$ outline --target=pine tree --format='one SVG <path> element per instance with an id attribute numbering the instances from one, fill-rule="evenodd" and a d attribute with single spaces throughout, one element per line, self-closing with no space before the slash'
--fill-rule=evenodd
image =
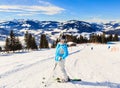
<path id="1" fill-rule="evenodd" d="M 10 50 L 10 40 L 7 36 L 5 43 L 5 50 L 8 51 Z"/>
<path id="2" fill-rule="evenodd" d="M 54 43 L 54 47 L 58 46 L 57 45 L 60 41 L 61 40 L 57 39 L 56 40 Z"/>
<path id="3" fill-rule="evenodd" d="M 83 43 L 84 41 L 83 40 L 83 36 L 81 34 L 79 40 L 81 41 L 78 43 Z"/>
<path id="4" fill-rule="evenodd" d="M 73 40 L 73 39 L 72 35 L 66 35 L 67 42 L 72 42 Z"/>
<path id="5" fill-rule="evenodd" d="M 98 40 L 98 43 L 102 43 L 102 39 L 100 35 L 97 36 Z"/>
<path id="6" fill-rule="evenodd" d="M 107 42 L 114 40 L 113 39 L 113 35 L 111 33 L 107 38 Z"/>
<path id="7" fill-rule="evenodd" d="M 29 38 L 29 34 L 27 30 L 26 33 L 24 37 L 26 47 L 24 48 L 29 49 L 29 44 L 28 40 Z"/>
<path id="8" fill-rule="evenodd" d="M 13 30 L 11 30 L 10 34 L 10 38 L 15 38 L 15 36 Z"/>
<path id="9" fill-rule="evenodd" d="M 25 37 L 26 49 L 29 49 L 27 50 L 31 49 L 31 43 L 32 35 L 28 33 L 28 30 L 25 35 Z"/>
<path id="10" fill-rule="evenodd" d="M 43 37 L 43 36 L 42 34 L 40 40 L 40 44 L 39 48 L 45 48 L 43 47 L 44 43 L 43 40 L 44 42 Z"/>
<path id="11" fill-rule="evenodd" d="M 35 37 L 32 37 L 31 42 L 31 49 L 38 49 L 35 39 Z"/>
<path id="12" fill-rule="evenodd" d="M 84 43 L 88 43 L 88 40 L 85 36 L 84 41 Z"/>
<path id="13" fill-rule="evenodd" d="M 32 34 L 28 34 L 28 49 L 32 49 Z"/>
<path id="14" fill-rule="evenodd" d="M 38 47 L 43 48 L 49 48 L 48 42 L 45 34 L 42 34 L 40 40 L 40 46 Z"/>
<path id="15" fill-rule="evenodd" d="M 56 47 L 56 43 L 53 41 L 51 48 L 55 48 Z"/>
<path id="16" fill-rule="evenodd" d="M 80 38 L 77 38 L 77 43 L 80 43 Z"/>
<path id="17" fill-rule="evenodd" d="M 119 39 L 118 34 L 115 34 L 113 38 L 113 41 L 119 41 Z"/>
<path id="18" fill-rule="evenodd" d="M 101 36 L 102 43 L 106 43 L 107 42 L 106 39 L 105 34 L 104 32 Z"/>
<path id="19" fill-rule="evenodd" d="M 0 47 L 0 51 L 2 51 L 2 47 Z"/>
<path id="20" fill-rule="evenodd" d="M 15 49 L 16 50 L 21 50 L 22 49 L 22 45 L 20 41 L 19 42 L 19 38 L 16 38 Z"/>
<path id="21" fill-rule="evenodd" d="M 77 36 L 72 36 L 72 42 L 78 43 L 77 42 Z"/>
<path id="22" fill-rule="evenodd" d="M 13 30 L 11 30 L 10 35 L 10 50 L 14 52 L 15 50 L 15 36 L 13 32 Z"/>
<path id="23" fill-rule="evenodd" d="M 10 38 L 7 37 L 6 39 L 5 48 L 6 51 L 12 51 L 15 52 L 13 51 L 18 50 L 22 49 L 22 45 L 19 40 L 19 38 L 16 38 L 12 29 L 10 33 Z"/>
<path id="24" fill-rule="evenodd" d="M 55 42 L 56 46 L 58 42 L 60 42 L 58 38 Z"/>
<path id="25" fill-rule="evenodd" d="M 96 33 L 94 36 L 94 41 L 95 43 L 99 43 L 98 36 Z"/>
<path id="26" fill-rule="evenodd" d="M 38 49 L 35 39 L 35 37 L 31 36 L 33 35 L 27 32 L 29 31 L 27 31 L 24 37 L 25 39 L 26 47 L 28 50 L 31 49 Z"/>
<path id="27" fill-rule="evenodd" d="M 95 43 L 95 36 L 96 35 L 92 34 L 90 36 L 89 42 L 94 43 Z"/>
<path id="28" fill-rule="evenodd" d="M 45 48 L 49 48 L 48 42 L 45 36 Z"/>

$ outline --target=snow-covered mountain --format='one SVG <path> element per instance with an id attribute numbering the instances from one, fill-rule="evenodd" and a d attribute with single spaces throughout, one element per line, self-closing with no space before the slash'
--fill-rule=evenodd
<path id="1" fill-rule="evenodd" d="M 50 31 L 50 30 L 54 31 L 55 29 L 64 30 L 69 30 L 74 29 L 72 30 L 76 30 L 78 31 L 74 31 L 79 33 L 86 32 L 93 32 L 103 29 L 99 26 L 101 25 L 92 24 L 87 22 L 81 21 L 72 20 L 65 22 L 49 21 L 45 21 L 29 20 L 12 20 L 14 21 L 10 21 L 2 22 L 0 24 L 0 34 L 8 35 L 6 34 L 8 34 L 10 30 L 16 30 L 18 35 L 22 35 L 22 33 L 20 33 L 20 30 L 24 30 L 22 29 L 27 30 L 27 29 L 30 30 L 43 30 Z"/>
<path id="2" fill-rule="evenodd" d="M 103 24 L 103 28 L 106 33 L 112 34 L 116 34 L 120 35 L 120 22 L 112 21 L 111 22 Z"/>
<path id="3" fill-rule="evenodd" d="M 10 30 L 14 30 L 14 33 L 19 36 L 23 36 L 26 31 L 26 30 L 30 30 L 28 31 L 36 36 L 38 36 L 42 33 L 45 33 L 51 36 L 56 35 L 57 35 L 63 31 L 69 33 L 69 34 L 80 35 L 80 34 L 83 35 L 87 35 L 87 36 L 92 33 L 93 33 L 97 32 L 95 33 L 103 32 L 115 34 L 116 33 L 120 35 L 120 23 L 118 22 L 114 22 L 112 21 L 108 23 L 91 23 L 83 21 L 74 20 L 70 20 L 65 22 L 49 21 L 45 21 L 31 20 L 17 19 L 19 20 L 6 21 L 0 22 L 0 40 L 4 40 L 5 38 L 5 36 L 9 35 L 10 31 Z"/>

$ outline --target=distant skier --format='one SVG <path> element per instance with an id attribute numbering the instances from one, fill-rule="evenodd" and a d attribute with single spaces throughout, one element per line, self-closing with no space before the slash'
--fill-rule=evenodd
<path id="1" fill-rule="evenodd" d="M 108 50 L 109 49 L 112 47 L 108 46 Z"/>
<path id="2" fill-rule="evenodd" d="M 93 47 L 91 47 L 91 50 L 93 50 Z"/>
<path id="3" fill-rule="evenodd" d="M 56 69 L 60 71 L 56 73 L 60 73 L 61 72 L 60 76 L 59 74 L 58 77 L 55 78 L 59 79 L 60 82 L 66 82 L 70 80 L 69 77 L 66 72 L 65 67 L 65 60 L 68 55 L 68 48 L 66 42 L 65 44 L 66 40 L 66 39 L 64 35 L 62 37 L 61 35 L 60 41 L 57 45 L 56 47 L 55 60 L 57 64 L 58 67 L 59 65 L 59 70 L 58 68 Z M 57 81 L 58 81 L 58 80 L 57 79 Z"/>

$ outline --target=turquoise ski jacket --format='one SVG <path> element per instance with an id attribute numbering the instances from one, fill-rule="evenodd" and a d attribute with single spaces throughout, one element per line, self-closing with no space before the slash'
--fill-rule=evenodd
<path id="1" fill-rule="evenodd" d="M 68 55 L 68 49 L 67 44 L 62 44 L 58 43 L 56 47 L 55 60 L 55 61 L 59 61 L 60 56 L 62 59 L 66 59 L 66 58 Z M 61 50 L 62 48 L 62 52 L 61 54 Z"/>

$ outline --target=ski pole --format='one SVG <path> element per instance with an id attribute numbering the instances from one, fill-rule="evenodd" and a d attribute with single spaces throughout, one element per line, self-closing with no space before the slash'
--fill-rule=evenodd
<path id="1" fill-rule="evenodd" d="M 57 66 L 57 64 L 56 62 L 53 70 L 54 71 Z"/>
<path id="2" fill-rule="evenodd" d="M 50 76 L 46 82 L 43 88 L 48 86 L 49 81 L 53 76 L 54 70 L 56 69 L 57 65 L 57 63 L 55 63 L 55 65 L 52 71 Z"/>

